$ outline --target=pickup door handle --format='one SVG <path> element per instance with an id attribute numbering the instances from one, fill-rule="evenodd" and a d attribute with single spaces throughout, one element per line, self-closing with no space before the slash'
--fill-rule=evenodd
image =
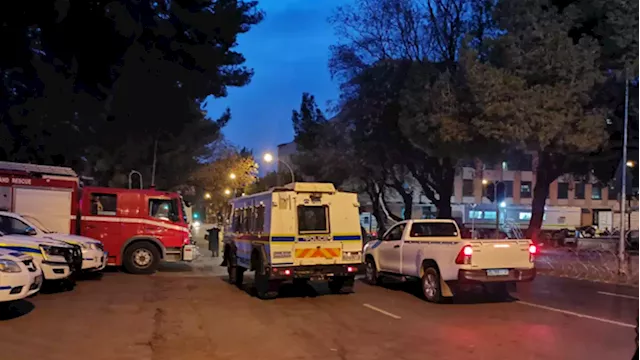
<path id="1" fill-rule="evenodd" d="M 395 245 L 394 248 L 400 248 L 400 245 Z"/>
<path id="2" fill-rule="evenodd" d="M 91 225 L 85 225 L 85 228 L 88 229 L 93 229 L 97 226 Z"/>

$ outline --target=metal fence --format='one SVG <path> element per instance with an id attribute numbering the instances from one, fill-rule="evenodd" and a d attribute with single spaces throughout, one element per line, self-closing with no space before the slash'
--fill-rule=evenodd
<path id="1" fill-rule="evenodd" d="M 608 246 L 600 247 L 595 247 L 577 248 L 558 248 L 548 249 L 542 248 L 536 259 L 536 266 L 539 273 L 563 277 L 568 277 L 578 279 L 637 286 L 639 277 L 638 254 L 637 252 L 628 253 L 624 265 L 622 274 L 619 270 L 619 261 L 615 249 Z"/>

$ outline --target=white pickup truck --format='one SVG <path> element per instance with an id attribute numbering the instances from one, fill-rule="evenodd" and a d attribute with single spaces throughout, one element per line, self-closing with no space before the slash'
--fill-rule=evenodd
<path id="1" fill-rule="evenodd" d="M 440 302 L 448 297 L 453 297 L 454 293 L 468 285 L 483 285 L 487 291 L 501 297 L 508 295 L 508 285 L 518 282 L 532 281 L 536 275 L 534 260 L 537 249 L 530 240 L 512 239 L 462 239 L 456 221 L 443 219 L 403 220 L 394 225 L 378 240 L 367 243 L 364 250 L 366 269 L 366 280 L 371 284 L 377 284 L 380 278 L 386 276 L 395 278 L 402 281 L 420 278 L 423 295 L 429 302 Z"/>

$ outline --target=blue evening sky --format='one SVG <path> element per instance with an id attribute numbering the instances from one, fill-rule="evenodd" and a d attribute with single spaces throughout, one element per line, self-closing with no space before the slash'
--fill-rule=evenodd
<path id="1" fill-rule="evenodd" d="M 275 152 L 277 144 L 293 141 L 293 133 L 291 118 L 292 110 L 299 108 L 302 92 L 308 92 L 314 95 L 319 106 L 326 111 L 328 102 L 338 100 L 338 85 L 332 81 L 328 70 L 329 46 L 336 42 L 332 26 L 326 21 L 336 6 L 351 2 L 347 0 L 261 0 L 258 6 L 267 13 L 264 21 L 239 37 L 237 50 L 245 56 L 247 66 L 254 69 L 254 75 L 250 84 L 241 88 L 230 88 L 228 97 L 209 101 L 206 109 L 212 118 L 217 118 L 227 106 L 231 109 L 232 119 L 223 131 L 227 139 L 236 145 L 251 148 L 257 157 L 265 151 Z"/>

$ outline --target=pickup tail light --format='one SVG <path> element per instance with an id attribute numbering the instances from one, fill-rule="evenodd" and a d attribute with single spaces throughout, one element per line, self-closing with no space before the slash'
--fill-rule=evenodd
<path id="1" fill-rule="evenodd" d="M 470 245 L 466 245 L 461 249 L 456 258 L 455 261 L 456 264 L 462 264 L 460 265 L 468 264 L 466 265 L 471 264 L 471 260 L 473 252 L 473 248 Z"/>
<path id="2" fill-rule="evenodd" d="M 529 261 L 533 263 L 536 255 L 538 251 L 537 246 L 533 244 L 530 244 L 528 249 L 529 253 Z"/>

